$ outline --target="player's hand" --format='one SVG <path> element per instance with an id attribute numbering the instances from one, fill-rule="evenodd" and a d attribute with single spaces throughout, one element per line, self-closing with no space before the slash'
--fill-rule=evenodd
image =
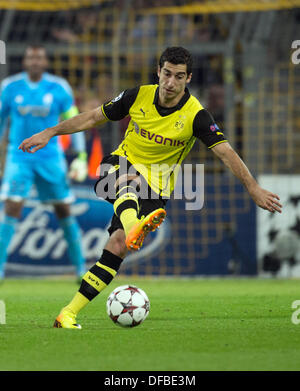
<path id="1" fill-rule="evenodd" d="M 70 178 L 78 182 L 81 182 L 85 180 L 87 176 L 88 172 L 87 154 L 86 152 L 82 152 L 80 153 L 79 153 L 78 157 L 74 159 L 70 165 L 69 174 L 68 174 Z"/>
<path id="2" fill-rule="evenodd" d="M 52 135 L 47 129 L 43 131 L 35 134 L 29 138 L 28 138 L 24 140 L 23 141 L 18 148 L 22 150 L 23 152 L 34 153 L 40 149 L 46 146 L 52 136 Z"/>
<path id="3" fill-rule="evenodd" d="M 279 202 L 280 198 L 277 194 L 272 193 L 269 191 L 262 188 L 258 185 L 255 188 L 250 191 L 249 192 L 252 198 L 257 205 L 263 209 L 267 210 L 273 213 L 277 212 L 282 213 L 282 204 Z"/>

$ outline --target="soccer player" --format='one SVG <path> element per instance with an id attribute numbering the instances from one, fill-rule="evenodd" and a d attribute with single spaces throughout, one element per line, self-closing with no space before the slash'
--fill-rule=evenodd
<path id="1" fill-rule="evenodd" d="M 38 45 L 26 47 L 23 63 L 25 71 L 4 79 L 1 84 L 0 107 L 0 137 L 4 132 L 9 121 L 9 139 L 1 192 L 1 198 L 5 201 L 3 218 L 0 224 L 0 279 L 4 279 L 8 248 L 16 229 L 22 210 L 24 201 L 28 196 L 32 185 L 35 184 L 41 201 L 54 204 L 54 209 L 68 245 L 68 254 L 76 269 L 76 275 L 81 279 L 85 272 L 85 260 L 82 249 L 80 228 L 76 220 L 70 213 L 70 203 L 73 199 L 67 176 L 67 167 L 64 155 L 57 138 L 51 140 L 45 149 L 38 154 L 25 157 L 23 153 L 17 148 L 21 141 L 35 133 L 36 129 L 42 129 L 56 125 L 59 121 L 60 116 L 66 119 L 78 114 L 78 110 L 74 103 L 73 94 L 68 82 L 62 78 L 50 74 L 45 71 L 48 65 L 46 52 L 44 47 Z M 86 177 L 87 167 L 84 134 L 78 133 L 76 138 L 72 135 L 74 149 L 78 154 L 71 164 L 70 175 L 73 179 L 82 180 Z"/>
<path id="2" fill-rule="evenodd" d="M 157 70 L 159 85 L 146 85 L 126 90 L 116 98 L 93 110 L 85 112 L 54 127 L 45 130 L 23 141 L 19 148 L 30 153 L 34 153 L 45 146 L 53 136 L 82 131 L 104 123 L 109 120 L 119 120 L 130 114 L 131 118 L 125 136 L 119 147 L 109 156 L 104 158 L 100 167 L 100 177 L 95 187 L 96 193 L 113 204 L 115 213 L 109 229 L 110 237 L 99 260 L 84 276 L 79 290 L 69 304 L 64 308 L 54 322 L 54 327 L 71 328 L 82 328 L 76 322 L 76 314 L 109 284 L 116 274 L 128 250 L 139 250 L 147 233 L 159 227 L 166 214 L 164 206 L 175 185 L 176 169 L 187 155 L 197 138 L 213 151 L 245 186 L 253 200 L 258 206 L 271 212 L 282 212 L 278 196 L 260 187 L 244 163 L 226 140 L 222 131 L 218 128 L 209 112 L 205 110 L 197 99 L 190 94 L 186 86 L 190 83 L 192 76 L 192 58 L 189 52 L 181 47 L 170 47 L 161 54 Z M 163 166 L 163 170 L 156 170 L 157 165 Z M 115 191 L 114 195 L 111 190 L 112 184 Z"/>

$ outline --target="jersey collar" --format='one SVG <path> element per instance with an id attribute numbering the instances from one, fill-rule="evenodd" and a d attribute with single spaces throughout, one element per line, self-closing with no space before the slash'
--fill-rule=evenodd
<path id="1" fill-rule="evenodd" d="M 180 110 L 188 100 L 190 98 L 190 94 L 188 89 L 189 88 L 185 87 L 185 92 L 183 96 L 176 106 L 168 108 L 163 107 L 158 104 L 159 94 L 159 85 L 156 89 L 153 103 L 156 107 L 158 109 L 168 110 L 168 109 L 173 112 L 177 110 Z"/>
<path id="2" fill-rule="evenodd" d="M 35 82 L 31 81 L 29 77 L 27 72 L 24 72 L 24 79 L 26 83 L 30 89 L 34 89 L 38 88 L 41 82 L 43 81 L 45 73 L 42 74 L 41 79 L 37 82 Z"/>

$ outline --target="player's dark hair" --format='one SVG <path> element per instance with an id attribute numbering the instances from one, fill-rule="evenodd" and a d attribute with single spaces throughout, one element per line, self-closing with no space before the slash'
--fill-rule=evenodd
<path id="1" fill-rule="evenodd" d="M 44 49 L 46 53 L 46 49 L 44 45 L 38 42 L 32 42 L 28 44 L 27 43 L 25 50 L 25 54 L 26 52 L 29 48 L 32 49 Z"/>
<path id="2" fill-rule="evenodd" d="M 161 56 L 159 60 L 159 65 L 161 69 L 166 61 L 171 63 L 175 65 L 182 64 L 186 64 L 187 68 L 187 76 L 188 74 L 189 76 L 192 71 L 192 57 L 190 52 L 186 49 L 182 47 L 167 47 L 169 48 L 165 49 Z"/>

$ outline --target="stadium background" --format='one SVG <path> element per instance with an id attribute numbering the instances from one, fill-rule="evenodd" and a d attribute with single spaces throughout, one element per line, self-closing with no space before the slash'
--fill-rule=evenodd
<path id="1" fill-rule="evenodd" d="M 138 275 L 257 275 L 255 274 L 299 276 L 300 198 L 300 66 L 292 62 L 292 42 L 300 38 L 300 2 L 295 0 L 236 1 L 126 0 L 76 0 L 4 1 L 0 1 L 0 39 L 6 43 L 6 64 L 0 64 L 0 78 L 21 71 L 24 49 L 28 43 L 41 42 L 47 49 L 50 59 L 49 71 L 66 78 L 72 86 L 80 112 L 94 107 L 119 94 L 123 89 L 157 81 L 155 74 L 157 59 L 165 47 L 176 45 L 184 46 L 192 52 L 195 60 L 190 90 L 213 115 L 218 123 L 224 127 L 228 139 L 261 183 L 280 195 L 284 206 L 284 215 L 276 216 L 258 210 L 240 184 L 202 144 L 196 143 L 185 163 L 203 163 L 205 167 L 205 188 L 204 207 L 198 211 L 185 211 L 185 200 L 173 200 L 167 205 L 168 221 L 153 239 L 152 244 L 148 241 L 143 252 L 128 258 L 121 269 L 121 274 Z M 50 208 L 37 205 L 34 192 L 26 204 L 18 237 L 11 246 L 8 267 L 9 275 L 64 274 L 70 271 L 63 241 Z M 74 210 L 83 229 L 88 262 L 93 263 L 99 256 L 106 237 L 105 228 L 112 212 L 110 206 L 96 200 L 92 191 L 99 155 L 108 153 L 118 145 L 126 127 L 126 120 L 86 132 L 89 154 L 89 177 L 83 185 L 72 184 L 78 198 Z M 3 164 L 5 146 L 2 142 L 1 159 Z M 74 155 L 68 148 L 66 152 L 70 161 Z"/>

